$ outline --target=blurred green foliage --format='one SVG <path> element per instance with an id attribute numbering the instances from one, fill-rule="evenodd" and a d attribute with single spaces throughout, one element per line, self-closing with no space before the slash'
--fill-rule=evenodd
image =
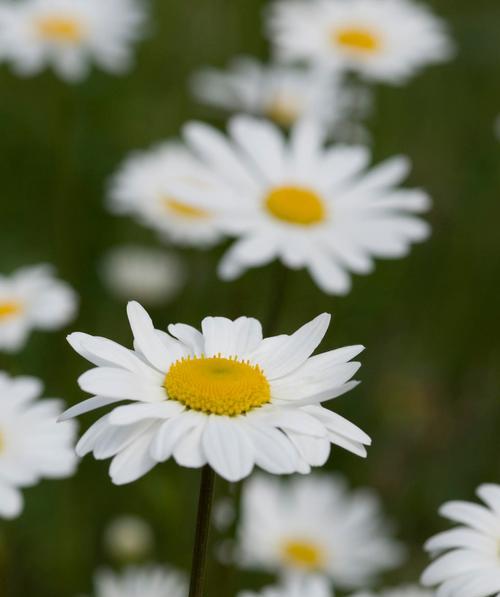
<path id="1" fill-rule="evenodd" d="M 369 348 L 362 357 L 361 386 L 337 401 L 336 408 L 371 434 L 375 441 L 366 462 L 336 449 L 327 468 L 343 472 L 354 485 L 367 484 L 378 489 L 411 552 L 408 565 L 384 581 L 416 580 L 426 560 L 420 548 L 423 540 L 443 526 L 435 510 L 448 498 L 471 498 L 478 482 L 499 481 L 500 375 L 499 275 L 500 147 L 492 128 L 500 106 L 500 76 L 498 72 L 500 8 L 495 0 L 434 0 L 434 9 L 449 21 L 460 50 L 455 62 L 429 69 L 401 88 L 376 88 L 376 110 L 370 122 L 376 160 L 401 152 L 410 156 L 415 166 L 409 184 L 428 189 L 434 199 L 432 240 L 416 248 L 407 260 L 379 262 L 375 275 L 355 278 L 352 294 L 345 298 L 329 298 L 321 293 L 304 273 L 291 273 L 276 331 L 289 332 L 325 309 L 336 317 L 323 347 L 362 343 Z M 184 120 L 201 117 L 222 125 L 224 121 L 190 99 L 185 81 L 200 64 L 224 65 L 235 53 L 267 56 L 267 46 L 261 32 L 262 0 L 156 0 L 152 5 L 151 34 L 138 48 L 136 69 L 121 79 L 96 72 L 83 84 L 69 87 L 49 73 L 26 80 L 14 77 L 5 66 L 0 67 L 0 191 L 1 211 L 0 260 L 2 273 L 28 263 L 55 262 L 62 277 L 71 282 L 81 295 L 80 317 L 71 327 L 130 343 L 124 305 L 108 297 L 95 269 L 104 250 L 125 241 L 158 245 L 155 235 L 128 219 L 112 217 L 102 206 L 108 178 L 128 151 L 177 135 Z M 188 571 L 199 474 L 166 463 L 131 486 L 113 487 L 107 477 L 106 464 L 86 458 L 74 479 L 44 483 L 27 491 L 24 516 L 13 522 L 0 521 L 1 596 L 69 597 L 90 590 L 92 571 L 108 562 L 102 548 L 102 529 L 116 513 L 139 513 L 153 525 L 157 543 L 156 559 Z M 214 276 L 221 249 L 207 253 L 185 252 L 191 278 L 183 296 L 175 304 L 152 313 L 159 327 L 176 320 L 197 324 L 205 314 L 250 315 L 266 320 L 273 291 L 274 266 L 250 272 L 234 284 L 223 283 Z M 15 356 L 0 355 L 1 367 L 13 374 L 33 374 L 45 380 L 47 396 L 62 396 L 70 404 L 83 399 L 75 380 L 87 365 L 65 344 L 64 333 L 33 335 L 25 351 Z M 221 595 L 225 571 L 217 564 L 210 571 L 210 595 Z M 266 580 L 247 573 L 229 580 L 232 588 Z M 84 429 L 96 417 L 90 414 L 81 422 Z"/>

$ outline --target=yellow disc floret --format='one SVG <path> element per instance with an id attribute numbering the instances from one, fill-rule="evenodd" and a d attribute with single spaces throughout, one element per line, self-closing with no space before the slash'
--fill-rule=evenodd
<path id="1" fill-rule="evenodd" d="M 205 218 L 209 216 L 208 212 L 204 210 L 187 204 L 172 198 L 164 198 L 164 204 L 168 211 L 170 211 L 181 217 L 196 219 Z"/>
<path id="2" fill-rule="evenodd" d="M 16 301 L 0 301 L 0 320 L 7 319 L 17 315 L 22 311 L 22 307 L 20 303 Z"/>
<path id="3" fill-rule="evenodd" d="M 234 357 L 228 358 L 216 356 L 214 357 L 196 357 L 179 360 L 172 365 L 165 377 L 164 386 L 170 399 L 178 401 L 191 409 L 209 414 L 232 416 L 241 415 L 270 402 L 270 386 L 265 376 L 259 366 L 238 360 Z"/>
<path id="4" fill-rule="evenodd" d="M 326 216 L 326 211 L 323 199 L 314 191 L 307 188 L 295 186 L 283 186 L 273 189 L 266 197 L 264 203 L 267 210 L 276 218 L 291 224 L 305 226 L 309 226 L 317 224 L 323 221 Z"/>
<path id="5" fill-rule="evenodd" d="M 334 45 L 340 45 L 346 49 L 364 53 L 372 53 L 378 51 L 381 45 L 379 36 L 367 29 L 359 27 L 350 27 L 343 29 L 334 31 L 331 35 L 331 40 Z"/>
<path id="6" fill-rule="evenodd" d="M 311 570 L 319 570 L 325 565 L 325 554 L 323 548 L 310 541 L 302 540 L 292 540 L 284 542 L 282 549 L 283 556 L 286 562 L 293 567 Z"/>
<path id="7" fill-rule="evenodd" d="M 56 41 L 70 43 L 76 43 L 81 41 L 84 35 L 84 30 L 81 23 L 79 23 L 76 19 L 62 16 L 48 16 L 40 19 L 37 23 L 37 28 L 40 36 L 46 39 Z"/>

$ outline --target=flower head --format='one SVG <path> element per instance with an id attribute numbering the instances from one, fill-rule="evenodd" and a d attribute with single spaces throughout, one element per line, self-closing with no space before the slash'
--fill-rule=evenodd
<path id="1" fill-rule="evenodd" d="M 73 318 L 77 305 L 77 297 L 74 291 L 65 283 L 55 278 L 53 268 L 45 265 L 20 268 L 9 276 L 0 276 L 0 350 L 12 352 L 20 350 L 25 344 L 31 329 L 54 330 L 63 327 Z"/>
<path id="2" fill-rule="evenodd" d="M 177 573 L 160 566 L 128 567 L 122 574 L 116 574 L 107 570 L 102 571 L 96 575 L 95 586 L 95 597 L 187 597 L 187 589 L 183 577 Z"/>
<path id="3" fill-rule="evenodd" d="M 139 517 L 130 515 L 123 515 L 112 520 L 107 527 L 104 536 L 104 540 L 108 553 L 118 560 L 130 560 L 139 559 L 147 555 L 151 550 L 153 546 L 154 540 L 152 528 L 146 521 Z"/>
<path id="4" fill-rule="evenodd" d="M 427 64 L 437 63 L 449 59 L 454 51 L 443 23 L 422 4 L 409 0 L 276 0 L 269 13 L 269 34 L 275 48 L 276 56 L 283 61 L 305 61 L 320 67 L 355 71 L 369 79 L 400 84 Z"/>
<path id="5" fill-rule="evenodd" d="M 212 245 L 221 239 L 221 234 L 216 227 L 213 213 L 209 210 L 197 208 L 183 201 L 170 191 L 171 184 L 176 181 L 188 182 L 196 187 L 210 187 L 211 175 L 192 155 L 177 143 L 169 142 L 157 146 L 147 151 L 133 153 L 124 163 L 111 181 L 108 205 L 111 211 L 117 214 L 129 214 L 135 216 L 143 224 L 157 231 L 161 236 L 174 243 L 183 245 L 206 246 Z"/>
<path id="6" fill-rule="evenodd" d="M 0 371 L 0 518 L 16 518 L 23 508 L 23 499 L 19 489 L 34 485 L 44 478 L 61 478 L 69 476 L 74 472 L 77 460 L 74 454 L 73 445 L 76 429 L 74 423 L 58 425 L 56 421 L 62 410 L 60 400 L 37 400 L 42 392 L 42 383 L 33 377 L 22 377 L 12 378 Z"/>
<path id="7" fill-rule="evenodd" d="M 294 127 L 288 142 L 272 123 L 238 115 L 230 121 L 228 139 L 211 127 L 200 123 L 191 123 L 186 128 L 185 135 L 188 143 L 212 170 L 213 178 L 210 187 L 196 186 L 184 181 L 170 181 L 172 191 L 193 205 L 216 213 L 218 226 L 228 234 L 239 237 L 221 261 L 219 272 L 224 279 L 233 279 L 249 268 L 263 265 L 278 258 L 288 267 L 295 269 L 306 267 L 318 285 L 327 293 L 344 294 L 351 290 L 349 271 L 364 274 L 373 271 L 373 257 L 398 258 L 407 254 L 412 243 L 424 240 L 429 235 L 429 225 L 413 214 L 427 210 L 430 198 L 423 191 L 396 188 L 410 170 L 408 160 L 403 157 L 393 158 L 365 172 L 370 159 L 369 151 L 363 147 L 334 146 L 323 148 L 323 135 L 319 127 L 308 121 L 302 121 Z"/>
<path id="8" fill-rule="evenodd" d="M 245 566 L 265 569 L 271 572 L 279 571 L 288 575 L 322 574 L 331 579 L 336 587 L 347 588 L 362 586 L 374 579 L 377 574 L 400 563 L 402 556 L 402 547 L 391 538 L 389 527 L 382 514 L 379 500 L 370 490 L 349 491 L 344 481 L 338 477 L 312 476 L 293 479 L 289 484 L 267 477 L 253 477 L 245 486 L 243 497 L 242 517 L 239 530 L 240 562 Z"/>
<path id="9" fill-rule="evenodd" d="M 485 597 L 500 594 L 500 484 L 485 484 L 478 487 L 477 494 L 485 505 L 480 505 L 462 501 L 453 501 L 445 503 L 440 509 L 441 515 L 459 524 L 456 528 L 437 534 L 426 542 L 425 549 L 437 557 L 422 574 L 422 584 L 431 587 L 439 586 L 437 595 L 453 597 Z"/>
<path id="10" fill-rule="evenodd" d="M 334 597 L 334 593 L 326 579 L 321 576 L 311 576 L 309 577 L 293 577 L 287 580 L 282 586 L 270 587 L 257 594 L 249 592 L 241 592 L 238 597 Z"/>
<path id="11" fill-rule="evenodd" d="M 0 34 L 0 58 L 10 63 L 14 71 L 20 75 L 29 76 L 40 72 L 49 64 L 61 78 L 71 82 L 79 81 L 87 76 L 91 60 L 104 70 L 117 74 L 127 71 L 131 64 L 131 46 L 142 34 L 141 30 L 145 19 L 144 10 L 136 0 L 22 0 L 10 3 L 3 10 Z"/>
<path id="12" fill-rule="evenodd" d="M 75 416 L 102 406 L 130 400 L 132 404 L 117 407 L 96 422 L 82 437 L 77 447 L 79 456 L 91 452 L 99 459 L 114 457 L 109 471 L 115 484 L 128 483 L 145 474 L 156 464 L 172 457 L 182 466 L 198 468 L 208 463 L 218 474 L 230 481 L 237 481 L 249 475 L 255 465 L 274 474 L 310 471 L 311 466 L 322 466 L 329 456 L 331 444 L 336 444 L 364 457 L 365 445 L 370 443 L 368 436 L 350 422 L 321 406 L 321 402 L 339 396 L 356 385 L 351 379 L 360 364 L 349 361 L 362 351 L 362 346 L 351 346 L 312 356 L 327 330 L 331 318 L 326 314 L 321 315 L 291 335 L 282 335 L 263 339 L 261 324 L 253 318 L 241 317 L 233 321 L 222 317 L 208 317 L 203 320 L 201 332 L 186 324 L 169 325 L 169 333 L 155 329 L 149 316 L 139 304 L 133 302 L 128 305 L 128 315 L 134 338 L 134 351 L 106 339 L 77 332 L 69 336 L 69 342 L 77 352 L 97 366 L 79 378 L 80 388 L 94 396 L 70 409 L 64 418 Z"/>

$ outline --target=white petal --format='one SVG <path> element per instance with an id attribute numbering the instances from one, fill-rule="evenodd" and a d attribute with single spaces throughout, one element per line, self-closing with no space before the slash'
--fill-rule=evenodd
<path id="1" fill-rule="evenodd" d="M 18 489 L 3 483 L 0 483 L 0 518 L 13 519 L 17 517 L 21 513 L 23 506 L 23 500 L 22 495 Z"/>
<path id="2" fill-rule="evenodd" d="M 431 586 L 442 582 L 458 574 L 487 569 L 488 565 L 488 561 L 482 554 L 478 554 L 470 550 L 461 549 L 455 550 L 440 557 L 428 566 L 422 576 L 422 583 L 427 586 Z"/>
<path id="3" fill-rule="evenodd" d="M 261 426 L 246 422 L 245 425 L 249 436 L 254 446 L 255 461 L 258 466 L 269 473 L 276 474 L 289 474 L 296 471 L 298 462 L 297 456 L 297 452 L 284 433 L 274 428 Z"/>
<path id="4" fill-rule="evenodd" d="M 157 403 L 146 403 L 126 405 L 114 409 L 110 414 L 110 423 L 114 425 L 128 425 L 144 419 L 168 419 L 183 412 L 185 408 L 182 404 L 171 400 L 167 400 Z"/>
<path id="5" fill-rule="evenodd" d="M 439 511 L 441 515 L 456 522 L 462 523 L 484 533 L 489 534 L 498 532 L 499 526 L 499 520 L 493 513 L 484 507 L 476 504 L 462 501 L 452 501 L 444 504 Z"/>
<path id="6" fill-rule="evenodd" d="M 488 537 L 483 534 L 465 527 L 460 527 L 437 534 L 425 543 L 425 549 L 432 552 L 436 551 L 440 551 L 452 548 L 468 548 L 486 553 L 495 553 L 496 542 L 493 537 Z"/>
<path id="7" fill-rule="evenodd" d="M 81 388 L 86 392 L 104 397 L 115 398 L 122 400 L 132 400 L 148 402 L 158 402 L 166 400 L 166 390 L 161 386 L 150 383 L 147 378 L 144 378 L 134 373 L 121 369 L 106 367 L 99 367 L 88 371 L 81 375 L 78 381 Z"/>
<path id="8" fill-rule="evenodd" d="M 202 323 L 202 327 L 205 344 L 205 355 L 210 357 L 219 354 L 225 357 L 237 356 L 243 359 L 258 346 L 262 340 L 262 328 L 260 322 L 254 318 L 241 317 L 233 321 L 223 317 L 206 317 Z"/>
<path id="9" fill-rule="evenodd" d="M 149 452 L 152 436 L 151 430 L 148 430 L 124 450 L 113 458 L 110 468 L 110 475 L 113 483 L 117 485 L 122 485 L 136 480 L 144 475 L 152 469 L 156 463 L 151 457 Z"/>
<path id="10" fill-rule="evenodd" d="M 95 396 L 79 403 L 68 409 L 59 416 L 58 421 L 62 422 L 102 407 L 121 401 L 122 398 L 107 397 L 99 396 Z"/>
<path id="11" fill-rule="evenodd" d="M 162 424 L 157 433 L 151 446 L 151 454 L 155 460 L 161 462 L 166 460 L 171 457 L 176 445 L 193 429 L 199 426 L 203 426 L 205 421 L 206 415 L 195 411 L 185 411 L 185 412 L 169 420 Z"/>
<path id="12" fill-rule="evenodd" d="M 193 353 L 198 356 L 202 354 L 204 349 L 204 341 L 202 333 L 194 327 L 184 324 L 178 323 L 180 324 L 170 324 L 168 328 L 170 334 L 178 339 L 190 348 Z"/>

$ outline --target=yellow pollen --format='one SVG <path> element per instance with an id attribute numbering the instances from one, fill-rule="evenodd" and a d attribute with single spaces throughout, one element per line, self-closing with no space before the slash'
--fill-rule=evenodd
<path id="1" fill-rule="evenodd" d="M 272 120 L 282 126 L 287 127 L 292 125 L 297 119 L 300 113 L 300 106 L 292 99 L 281 96 L 275 96 L 269 103 L 265 111 L 267 116 Z"/>
<path id="2" fill-rule="evenodd" d="M 209 216 L 208 212 L 204 210 L 187 204 L 171 198 L 164 198 L 163 202 L 167 210 L 173 212 L 178 215 L 183 217 L 196 219 L 205 218 Z"/>
<path id="3" fill-rule="evenodd" d="M 40 19 L 37 23 L 37 28 L 40 35 L 46 39 L 70 43 L 77 43 L 83 38 L 84 30 L 81 24 L 74 19 L 68 17 L 48 16 Z"/>
<path id="4" fill-rule="evenodd" d="M 343 29 L 334 31 L 331 35 L 331 40 L 334 45 L 340 45 L 348 49 L 364 53 L 375 53 L 381 46 L 380 38 L 372 32 L 366 29 L 359 27 L 350 27 Z"/>
<path id="5" fill-rule="evenodd" d="M 318 570 L 325 566 L 325 553 L 321 547 L 309 541 L 299 540 L 291 540 L 283 543 L 282 553 L 287 563 L 297 568 L 301 568 L 311 570 Z"/>
<path id="6" fill-rule="evenodd" d="M 20 303 L 15 301 L 0 301 L 0 320 L 7 319 L 17 315 L 22 311 L 22 307 Z"/>
<path id="7" fill-rule="evenodd" d="M 305 226 L 309 226 L 317 224 L 323 221 L 326 216 L 325 206 L 322 198 L 315 191 L 306 188 L 291 186 L 282 186 L 274 189 L 266 197 L 264 202 L 267 209 L 273 216 L 283 221 L 293 224 Z"/>
<path id="8" fill-rule="evenodd" d="M 178 401 L 191 409 L 209 414 L 232 416 L 241 415 L 249 411 L 262 406 L 270 402 L 270 386 L 262 371 L 258 366 L 238 360 L 234 357 L 226 358 L 220 356 L 212 357 L 203 356 L 178 360 L 170 368 L 165 377 L 164 386 L 170 399 Z"/>

